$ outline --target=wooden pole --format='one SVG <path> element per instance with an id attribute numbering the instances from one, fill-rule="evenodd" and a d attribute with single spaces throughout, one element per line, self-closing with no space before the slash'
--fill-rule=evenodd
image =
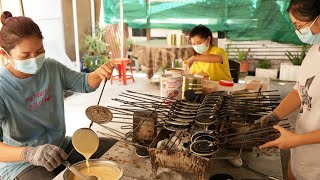
<path id="1" fill-rule="evenodd" d="M 121 58 L 124 58 L 124 19 L 123 14 L 124 16 L 123 12 L 124 14 L 123 9 L 123 0 L 120 0 L 120 46 Z"/>
<path id="2" fill-rule="evenodd" d="M 95 37 L 95 4 L 94 0 L 90 0 L 90 4 L 91 18 L 92 37 Z"/>
<path id="3" fill-rule="evenodd" d="M 77 0 L 72 0 L 73 19 L 74 31 L 75 48 L 76 62 L 76 70 L 80 72 L 81 70 L 80 54 L 79 49 L 79 38 L 78 25 L 77 8 Z"/>
<path id="4" fill-rule="evenodd" d="M 151 40 L 151 30 L 150 29 L 146 29 L 146 34 L 147 40 Z"/>
<path id="5" fill-rule="evenodd" d="M 20 7 L 21 16 L 25 16 L 24 10 L 23 1 L 21 0 L 19 1 Z"/>

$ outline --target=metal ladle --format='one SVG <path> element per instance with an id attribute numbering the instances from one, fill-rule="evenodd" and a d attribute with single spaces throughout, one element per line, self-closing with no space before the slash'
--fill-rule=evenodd
<path id="1" fill-rule="evenodd" d="M 91 128 L 93 124 L 93 122 L 100 124 L 102 124 L 110 122 L 112 119 L 113 118 L 112 113 L 107 107 L 101 106 L 99 104 L 107 81 L 106 79 L 104 83 L 99 97 L 97 105 L 94 105 L 87 108 L 85 112 L 87 117 L 92 121 L 90 124 L 89 128 Z"/>
<path id="2" fill-rule="evenodd" d="M 76 148 L 79 153 L 83 152 L 83 151 L 80 140 L 84 139 L 81 137 L 86 136 L 88 136 L 88 133 L 93 133 L 95 134 L 91 129 L 87 128 L 83 128 L 79 129 L 73 134 L 72 139 L 73 148 L 69 154 L 68 157 Z M 62 164 L 74 174 L 82 180 L 97 180 L 99 179 L 95 176 L 86 176 L 79 172 L 75 167 L 71 166 L 71 163 L 68 161 L 64 161 Z M 97 139 L 97 141 L 99 141 L 98 136 L 91 136 Z M 91 153 L 93 154 L 96 150 L 95 149 L 99 148 L 98 147 L 94 148 L 93 146 L 94 152 Z"/>

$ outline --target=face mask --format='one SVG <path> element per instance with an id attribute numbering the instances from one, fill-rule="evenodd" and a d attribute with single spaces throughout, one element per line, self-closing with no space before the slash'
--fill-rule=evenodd
<path id="1" fill-rule="evenodd" d="M 29 74 L 36 74 L 41 68 L 45 60 L 45 53 L 41 54 L 36 57 L 23 60 L 17 60 L 13 58 L 6 52 L 6 53 L 14 62 L 14 66 L 15 70 L 17 70 L 24 73 Z"/>
<path id="2" fill-rule="evenodd" d="M 209 46 L 206 45 L 206 41 L 205 43 L 198 45 L 194 45 L 192 46 L 195 51 L 199 54 L 203 54 L 204 53 L 208 50 Z"/>
<path id="3" fill-rule="evenodd" d="M 320 33 L 316 34 L 313 34 L 311 30 L 311 28 L 313 25 L 317 20 L 319 16 L 318 16 L 309 27 L 304 28 L 300 30 L 301 34 L 297 30 L 295 31 L 300 40 L 305 43 L 312 45 L 315 44 L 320 43 Z"/>

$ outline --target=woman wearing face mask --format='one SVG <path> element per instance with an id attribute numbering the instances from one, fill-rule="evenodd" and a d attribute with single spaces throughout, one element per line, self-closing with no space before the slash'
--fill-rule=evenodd
<path id="1" fill-rule="evenodd" d="M 213 39 L 212 36 L 212 32 L 206 27 L 202 25 L 198 25 L 191 30 L 190 35 L 192 45 L 197 54 L 197 55 L 190 57 L 186 62 L 187 66 L 189 66 L 192 74 L 203 73 L 207 74 L 210 80 L 216 81 L 223 80 L 232 80 L 230 72 L 229 64 L 226 52 L 222 49 L 214 46 L 212 43 Z"/>
<path id="2" fill-rule="evenodd" d="M 3 25 L 0 31 L 0 54 L 10 62 L 0 69 L 0 179 L 5 180 L 53 179 L 59 173 L 63 170 L 62 161 L 66 159 L 68 154 L 72 149 L 72 144 L 69 138 L 65 138 L 66 128 L 65 129 L 63 90 L 70 90 L 85 93 L 94 91 L 100 84 L 103 79 L 110 79 L 113 69 L 113 63 L 106 63 L 93 72 L 88 74 L 80 73 L 73 71 L 56 61 L 45 57 L 45 50 L 43 44 L 43 37 L 38 25 L 29 18 L 25 17 L 12 17 L 11 12 L 4 12 L 1 16 L 1 21 Z M 100 139 L 100 146 L 93 158 L 98 158 L 116 142 L 109 139 Z M 75 151 L 73 151 L 68 159 L 72 163 L 85 159 Z"/>
<path id="3" fill-rule="evenodd" d="M 288 8 L 288 12 L 296 33 L 302 42 L 313 45 L 306 56 L 301 66 L 297 82 L 293 89 L 288 95 L 274 111 L 258 120 L 257 123 L 261 123 L 261 126 L 266 126 L 271 125 L 270 121 L 279 121 L 279 119 L 283 119 L 288 115 L 300 108 L 300 113 L 296 122 L 295 133 L 278 126 L 273 127 L 281 132 L 281 136 L 277 139 L 261 146 L 260 148 L 266 148 L 272 146 L 285 149 L 291 149 L 291 162 L 289 162 L 288 179 L 310 180 L 319 179 L 320 175 L 320 95 L 319 91 L 320 87 L 320 20 L 320 0 L 291 0 Z"/>

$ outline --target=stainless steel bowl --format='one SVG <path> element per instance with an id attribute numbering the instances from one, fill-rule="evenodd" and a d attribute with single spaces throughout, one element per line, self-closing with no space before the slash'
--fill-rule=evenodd
<path id="1" fill-rule="evenodd" d="M 111 161 L 106 160 L 94 159 L 90 159 L 89 161 L 90 167 L 102 167 L 107 165 L 111 165 L 118 169 L 120 171 L 120 175 L 118 179 L 120 179 L 123 175 L 123 170 L 115 163 Z M 87 167 L 86 165 L 86 161 L 81 161 L 71 165 L 74 167 L 79 170 Z M 73 175 L 74 177 L 74 174 L 68 169 L 66 169 L 63 175 L 63 179 L 66 180 L 70 180 Z"/>

